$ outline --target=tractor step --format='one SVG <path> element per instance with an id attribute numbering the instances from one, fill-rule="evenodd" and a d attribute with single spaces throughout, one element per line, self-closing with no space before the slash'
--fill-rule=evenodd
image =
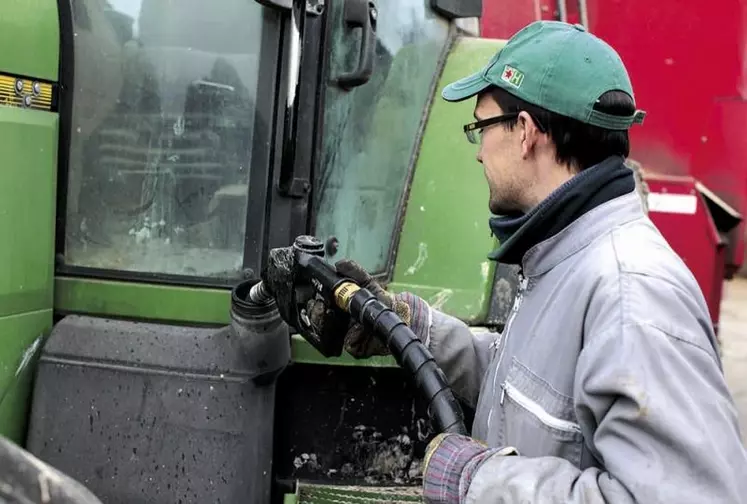
<path id="1" fill-rule="evenodd" d="M 314 484 L 299 482 L 295 496 L 291 494 L 285 497 L 284 504 L 376 504 L 380 503 L 395 504 L 418 502 L 422 502 L 422 489 L 418 486 L 404 486 L 388 487 L 366 486 L 342 486 Z"/>

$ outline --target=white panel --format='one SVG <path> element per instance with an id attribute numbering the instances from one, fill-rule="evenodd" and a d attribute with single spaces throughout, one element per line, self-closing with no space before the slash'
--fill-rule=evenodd
<path id="1" fill-rule="evenodd" d="M 697 207 L 697 196 L 693 194 L 680 194 L 658 193 L 653 192 L 648 195 L 649 212 L 654 212 L 667 213 L 686 214 L 691 215 L 696 213 Z"/>

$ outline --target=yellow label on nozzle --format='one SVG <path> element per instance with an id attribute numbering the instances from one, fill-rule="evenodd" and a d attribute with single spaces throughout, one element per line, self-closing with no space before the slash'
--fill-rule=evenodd
<path id="1" fill-rule="evenodd" d="M 349 312 L 349 305 L 352 298 L 355 293 L 360 290 L 360 286 L 359 286 L 353 282 L 345 282 L 338 286 L 334 293 L 335 297 L 335 301 L 338 307 L 347 312 Z"/>

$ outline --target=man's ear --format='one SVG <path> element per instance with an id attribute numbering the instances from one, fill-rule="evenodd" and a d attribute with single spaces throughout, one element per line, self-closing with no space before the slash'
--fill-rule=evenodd
<path id="1" fill-rule="evenodd" d="M 518 118 L 518 123 L 517 125 L 520 130 L 522 157 L 525 159 L 530 156 L 531 156 L 541 138 L 541 131 L 537 128 L 536 124 L 530 115 L 524 111 L 520 111 Z"/>

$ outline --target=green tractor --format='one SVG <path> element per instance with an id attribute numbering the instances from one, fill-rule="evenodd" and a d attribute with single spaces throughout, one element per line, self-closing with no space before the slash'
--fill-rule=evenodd
<path id="1" fill-rule="evenodd" d="M 435 433 L 413 384 L 391 356 L 357 360 L 346 354 L 329 358 L 297 333 L 242 352 L 231 329 L 236 286 L 256 283 L 271 249 L 290 245 L 301 234 L 321 238 L 329 261 L 353 257 L 392 291 L 409 290 L 481 331 L 501 329 L 517 287 L 512 271 L 486 259 L 497 245 L 488 228 L 488 188 L 461 127 L 472 120 L 472 103 L 445 104 L 438 93 L 445 84 L 480 68 L 503 42 L 476 37 L 481 1 L 417 0 L 178 0 L 4 0 L 0 29 L 0 145 L 5 168 L 0 172 L 0 336 L 0 434 L 81 483 L 105 502 L 343 502 L 348 491 L 362 498 L 418 499 L 423 451 Z"/>

